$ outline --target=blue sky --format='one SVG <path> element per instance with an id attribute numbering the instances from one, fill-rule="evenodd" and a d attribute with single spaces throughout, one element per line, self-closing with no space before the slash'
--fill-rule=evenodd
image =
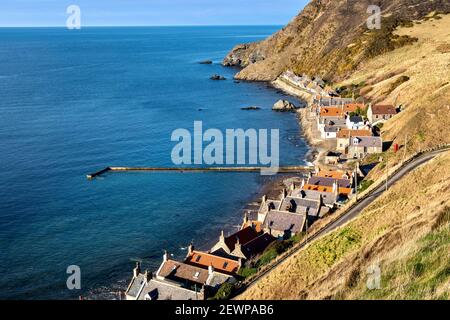
<path id="1" fill-rule="evenodd" d="M 105 26 L 109 25 L 120 26 L 165 25 L 281 25 L 288 23 L 304 6 L 309 0 L 176 0 L 38 0 L 0 0 L 0 26 L 65 26 L 67 17 L 66 8 L 70 5 L 74 4 L 79 6 L 81 10 L 82 26 Z"/>

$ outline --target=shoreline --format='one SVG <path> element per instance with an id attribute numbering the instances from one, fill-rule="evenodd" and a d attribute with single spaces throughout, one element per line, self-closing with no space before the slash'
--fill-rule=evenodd
<path id="1" fill-rule="evenodd" d="M 257 181 L 258 186 L 256 190 L 248 190 L 248 198 L 242 202 L 242 206 L 236 211 L 228 213 L 229 219 L 225 225 L 210 228 L 211 234 L 202 239 L 198 242 L 193 239 L 196 246 L 199 250 L 210 250 L 213 245 L 218 241 L 219 234 L 212 233 L 223 228 L 225 234 L 231 234 L 236 232 L 236 226 L 242 224 L 245 213 L 250 212 L 249 219 L 256 219 L 262 196 L 266 195 L 270 198 L 279 198 L 284 188 L 288 188 L 292 181 L 300 183 L 302 178 L 306 178 L 306 174 L 296 173 L 279 173 L 274 176 L 258 176 Z M 299 161 L 306 161 L 308 164 L 313 163 L 317 160 L 318 151 L 313 143 L 307 130 L 303 127 L 301 111 L 305 111 L 308 104 L 307 97 L 298 95 L 285 89 L 274 86 L 272 82 L 265 81 L 266 90 L 279 90 L 281 94 L 287 95 L 297 99 L 296 104 L 303 105 L 302 109 L 296 110 L 295 117 L 299 131 L 299 136 L 306 142 L 307 150 L 302 159 L 299 157 Z M 114 284 L 101 288 L 92 288 L 85 298 L 94 300 L 101 299 L 117 299 L 117 288 L 120 287 L 121 291 L 125 291 L 126 287 L 122 288 L 122 284 L 128 285 L 131 270 L 122 278 L 117 280 Z M 180 257 L 184 254 L 181 247 L 179 252 L 173 252 Z"/>
<path id="2" fill-rule="evenodd" d="M 298 124 L 302 133 L 303 137 L 307 143 L 309 150 L 306 156 L 306 160 L 314 165 L 319 164 L 319 161 L 323 155 L 327 151 L 327 147 L 324 144 L 324 140 L 318 139 L 316 134 L 314 132 L 315 128 L 314 127 L 315 123 L 314 119 L 309 118 L 308 110 L 313 98 L 312 94 L 292 86 L 279 78 L 268 83 L 270 85 L 286 94 L 299 99 L 302 103 L 301 107 L 296 111 Z"/>

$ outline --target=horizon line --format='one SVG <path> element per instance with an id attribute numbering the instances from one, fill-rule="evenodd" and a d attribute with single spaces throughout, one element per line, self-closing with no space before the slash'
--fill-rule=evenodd
<path id="1" fill-rule="evenodd" d="M 251 27 L 268 26 L 272 26 L 276 27 L 283 26 L 283 24 L 212 24 L 208 25 L 198 24 L 178 24 L 180 25 L 174 24 L 162 24 L 160 25 L 89 25 L 81 26 L 80 30 L 81 29 L 86 28 L 117 27 L 128 27 L 132 28 L 141 27 Z M 32 25 L 28 26 L 24 25 L 0 25 L 0 28 L 68 28 L 64 25 Z"/>

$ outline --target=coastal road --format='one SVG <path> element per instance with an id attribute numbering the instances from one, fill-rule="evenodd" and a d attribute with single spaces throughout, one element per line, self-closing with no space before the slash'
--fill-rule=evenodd
<path id="1" fill-rule="evenodd" d="M 342 215 L 337 219 L 326 226 L 312 236 L 308 237 L 307 241 L 301 244 L 289 254 L 278 260 L 269 268 L 263 271 L 254 278 L 251 283 L 238 289 L 236 295 L 240 294 L 249 288 L 255 285 L 257 281 L 264 277 L 274 270 L 278 266 L 294 254 L 306 247 L 311 242 L 333 231 L 342 226 L 359 215 L 361 212 L 381 195 L 385 192 L 386 185 L 383 183 L 372 191 L 350 208 Z M 439 154 L 450 150 L 449 148 L 433 151 L 421 155 L 406 164 L 388 179 L 388 189 L 397 182 L 405 175 L 412 171 L 421 165 L 431 160 Z"/>

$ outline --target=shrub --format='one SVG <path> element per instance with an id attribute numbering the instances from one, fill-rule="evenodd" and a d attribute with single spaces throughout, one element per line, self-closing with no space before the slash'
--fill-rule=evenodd
<path id="1" fill-rule="evenodd" d="M 210 299 L 213 300 L 229 300 L 232 296 L 234 294 L 235 290 L 236 289 L 234 285 L 227 282 L 221 285 L 221 286 L 215 295 Z"/>
<path id="2" fill-rule="evenodd" d="M 393 91 L 402 84 L 410 80 L 411 79 L 407 76 L 403 75 L 401 76 L 391 84 L 388 90 L 389 94 L 390 93 Z"/>
<path id="3" fill-rule="evenodd" d="M 373 180 L 363 180 L 359 186 L 358 188 L 359 192 L 362 192 L 368 189 L 374 182 Z"/>
<path id="4" fill-rule="evenodd" d="M 393 33 L 397 27 L 402 26 L 407 26 L 411 24 L 411 22 L 398 17 L 392 16 L 384 19 L 380 29 L 372 30 L 369 33 L 369 38 L 368 36 L 365 52 L 365 57 L 372 58 L 381 54 L 394 50 L 398 48 L 418 41 L 418 39 L 407 36 L 398 36 Z"/>
<path id="5" fill-rule="evenodd" d="M 245 267 L 243 267 L 239 270 L 238 275 L 244 278 L 247 278 L 257 273 L 257 268 Z"/>

